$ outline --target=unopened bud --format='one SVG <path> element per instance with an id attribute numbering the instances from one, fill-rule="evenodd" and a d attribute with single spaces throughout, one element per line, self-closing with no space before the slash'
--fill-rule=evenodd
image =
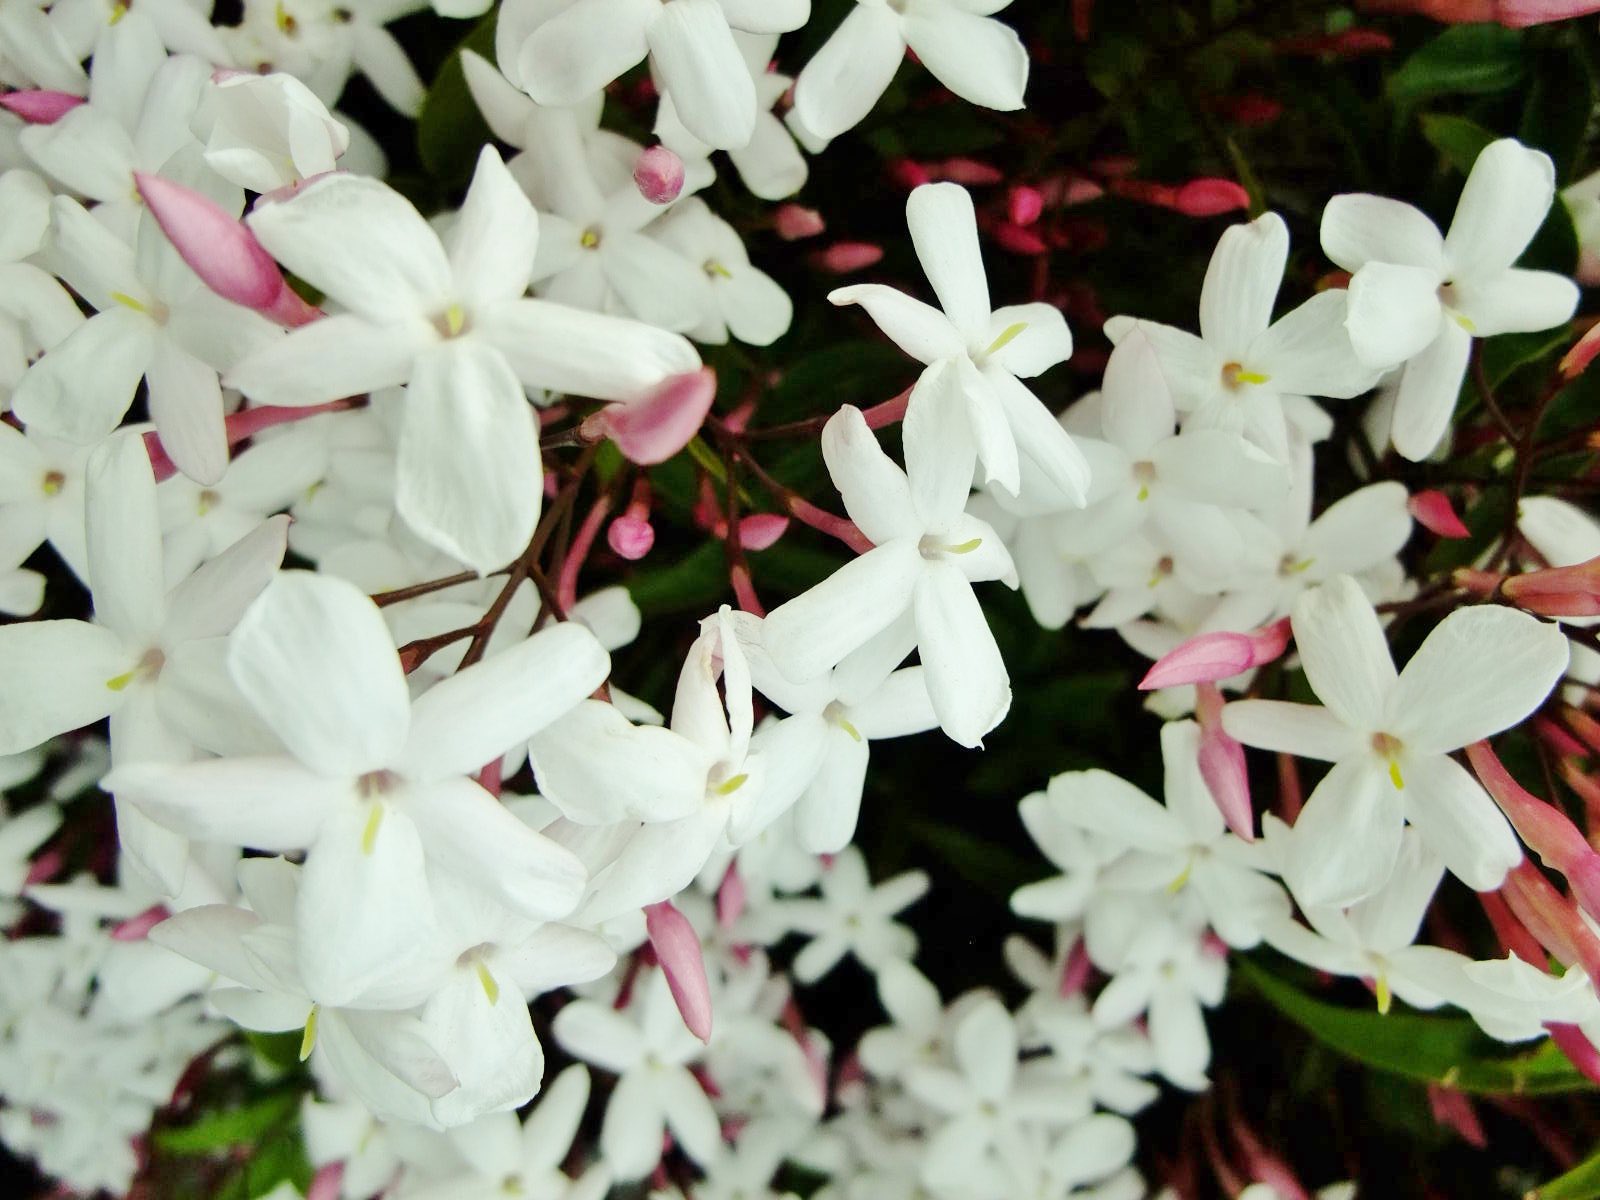
<path id="1" fill-rule="evenodd" d="M 586 432 L 598 432 L 614 441 L 625 457 L 636 464 L 653 465 L 666 461 L 681 450 L 697 433 L 710 409 L 716 393 L 716 375 L 710 367 L 703 367 L 698 370 L 671 376 L 645 395 L 635 400 L 609 405 L 583 422 Z"/>
<path id="2" fill-rule="evenodd" d="M 757 551 L 768 549 L 782 537 L 790 523 L 790 518 L 777 514 L 752 514 L 739 519 L 739 543 L 744 550 Z"/>
<path id="3" fill-rule="evenodd" d="M 1389 34 L 1375 29 L 1352 28 L 1335 34 L 1285 38 L 1273 43 L 1273 50 L 1279 54 L 1294 55 L 1349 57 L 1377 53 L 1385 53 L 1393 48 L 1393 39 Z"/>
<path id="4" fill-rule="evenodd" d="M 1044 206 L 1043 195 L 1037 187 L 1019 185 L 1010 189 L 1007 198 L 1007 214 L 1012 223 L 1019 226 L 1028 226 L 1036 222 L 1042 214 Z"/>
<path id="5" fill-rule="evenodd" d="M 612 521 L 607 531 L 607 543 L 619 557 L 629 561 L 637 561 L 645 557 L 653 547 L 655 536 L 653 528 L 647 519 L 636 518 L 625 513 Z"/>
<path id="6" fill-rule="evenodd" d="M 1050 248 L 1048 243 L 1035 229 L 1003 221 L 992 228 L 991 233 L 995 241 L 1004 249 L 1013 253 L 1029 257 L 1037 257 L 1048 253 Z"/>
<path id="7" fill-rule="evenodd" d="M 1533 571 L 1507 578 L 1501 586 L 1502 593 L 1523 609 L 1542 615 L 1556 617 L 1582 617 L 1600 615 L 1600 556 L 1575 565 Z"/>
<path id="8" fill-rule="evenodd" d="M 1290 636 L 1290 622 L 1285 618 L 1249 633 L 1222 631 L 1198 635 L 1189 639 L 1156 661 L 1138 685 L 1139 691 L 1198 683 L 1214 683 L 1276 659 L 1283 654 Z"/>
<path id="9" fill-rule="evenodd" d="M 1456 539 L 1470 537 L 1470 531 L 1456 513 L 1448 496 L 1437 490 L 1430 489 L 1415 493 L 1408 499 L 1408 512 L 1425 528 L 1441 537 Z"/>
<path id="10" fill-rule="evenodd" d="M 1221 178 L 1201 178 L 1187 182 L 1178 188 L 1171 207 L 1184 215 L 1199 218 L 1209 217 L 1249 207 L 1249 194 L 1237 182 Z"/>
<path id="11" fill-rule="evenodd" d="M 1596 322 L 1560 360 L 1559 368 L 1565 379 L 1572 379 L 1583 373 L 1600 351 L 1600 322 Z"/>
<path id="12" fill-rule="evenodd" d="M 73 109 L 85 103 L 85 98 L 69 93 L 42 89 L 34 89 L 8 92 L 0 95 L 0 105 L 31 124 L 52 124 Z"/>
<path id="13" fill-rule="evenodd" d="M 862 270 L 879 262 L 883 256 L 883 249 L 876 244 L 863 242 L 836 242 L 815 256 L 815 263 L 823 270 L 837 274 L 845 274 Z"/>
<path id="14" fill-rule="evenodd" d="M 820 212 L 794 203 L 788 203 L 779 207 L 774 215 L 774 228 L 780 238 L 787 241 L 800 240 L 821 234 L 827 228 Z"/>
<path id="15" fill-rule="evenodd" d="M 935 172 L 939 179 L 968 186 L 992 186 L 1004 181 L 1004 173 L 994 166 L 971 158 L 958 156 L 947 159 L 936 166 Z"/>
<path id="16" fill-rule="evenodd" d="M 1255 840 L 1254 818 L 1243 746 L 1224 730 L 1222 722 L 1223 699 L 1219 690 L 1212 683 L 1202 683 L 1197 686 L 1196 713 L 1201 729 L 1197 758 L 1200 772 L 1213 799 L 1230 830 L 1246 842 Z"/>
<path id="17" fill-rule="evenodd" d="M 666 205 L 677 199 L 682 192 L 685 179 L 685 167 L 681 158 L 663 145 L 657 144 L 642 151 L 636 160 L 633 171 L 633 179 L 641 195 L 653 204 Z"/>
<path id="18" fill-rule="evenodd" d="M 686 1027 L 702 1042 L 709 1042 L 712 1029 L 712 1002 L 700 940 L 687 918 L 668 901 L 647 906 L 645 910 L 648 938 Z"/>

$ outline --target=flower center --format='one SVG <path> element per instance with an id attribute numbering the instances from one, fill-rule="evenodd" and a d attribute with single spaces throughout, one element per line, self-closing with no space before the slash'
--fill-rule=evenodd
<path id="1" fill-rule="evenodd" d="M 597 249 L 601 244 L 601 232 L 597 227 L 591 226 L 583 231 L 579 238 L 580 246 L 586 249 Z"/>
<path id="2" fill-rule="evenodd" d="M 1133 463 L 1131 471 L 1134 481 L 1140 484 L 1137 499 L 1142 502 L 1148 500 L 1150 493 L 1150 486 L 1156 479 L 1157 475 L 1154 463 L 1149 461 L 1140 461 Z"/>
<path id="3" fill-rule="evenodd" d="M 461 334 L 467 325 L 467 315 L 463 306 L 458 303 L 452 303 L 441 313 L 435 316 L 433 323 L 442 338 L 452 338 Z"/>
<path id="4" fill-rule="evenodd" d="M 1244 385 L 1261 385 L 1270 381 L 1270 376 L 1260 373 L 1247 370 L 1241 362 L 1231 361 L 1221 367 L 1221 381 L 1229 391 L 1238 391 Z"/>
<path id="5" fill-rule="evenodd" d="M 713 259 L 708 259 L 703 265 L 703 270 L 708 277 L 714 279 L 732 279 L 732 273 L 721 263 Z"/>
<path id="6" fill-rule="evenodd" d="M 57 470 L 49 470 L 43 477 L 41 483 L 41 489 L 46 496 L 53 496 L 59 494 L 66 482 L 65 474 Z"/>
<path id="7" fill-rule="evenodd" d="M 981 546 L 983 538 L 975 537 L 959 544 L 949 544 L 942 541 L 937 535 L 927 534 L 920 539 L 918 549 L 924 558 L 931 561 L 945 555 L 959 555 L 972 552 Z"/>
<path id="8" fill-rule="evenodd" d="M 120 692 L 136 680 L 142 678 L 152 680 L 158 676 L 165 663 L 165 654 L 159 647 L 153 647 L 144 653 L 133 668 L 106 681 L 106 687 L 115 692 Z"/>
<path id="9" fill-rule="evenodd" d="M 1376 754 L 1387 761 L 1389 778 L 1396 790 L 1403 790 L 1405 785 L 1399 762 L 1404 750 L 1403 744 L 1399 738 L 1384 732 L 1379 732 L 1372 735 L 1371 744 Z"/>

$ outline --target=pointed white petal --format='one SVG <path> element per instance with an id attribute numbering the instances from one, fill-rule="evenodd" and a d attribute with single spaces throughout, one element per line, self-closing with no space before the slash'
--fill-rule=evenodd
<path id="1" fill-rule="evenodd" d="M 1397 676 L 1384 634 L 1372 604 L 1351 577 L 1336 576 L 1321 586 L 1305 593 L 1296 601 L 1291 619 L 1296 643 L 1311 689 L 1335 716 L 1359 734 L 1380 731 Z"/>

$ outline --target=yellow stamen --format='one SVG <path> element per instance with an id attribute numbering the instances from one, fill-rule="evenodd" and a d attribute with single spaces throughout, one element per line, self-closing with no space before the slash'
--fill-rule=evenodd
<path id="1" fill-rule="evenodd" d="M 600 243 L 600 236 L 598 232 L 591 228 L 584 231 L 580 237 L 580 246 L 587 249 L 592 249 L 597 247 Z"/>
<path id="2" fill-rule="evenodd" d="M 1149 500 L 1149 490 L 1147 486 L 1141 486 L 1137 495 L 1137 500 L 1141 502 Z"/>
<path id="3" fill-rule="evenodd" d="M 704 265 L 704 269 L 708 275 L 728 279 L 732 279 L 732 273 L 724 266 L 721 263 L 714 260 L 708 260 Z"/>
<path id="4" fill-rule="evenodd" d="M 1301 560 L 1288 563 L 1284 571 L 1289 574 L 1296 574 L 1301 573 L 1309 569 L 1314 564 L 1314 558 L 1310 557 Z"/>
<path id="5" fill-rule="evenodd" d="M 1390 1011 L 1392 1004 L 1392 996 L 1386 974 L 1380 971 L 1375 980 L 1375 989 L 1378 1012 L 1382 1015 L 1387 1015 Z"/>
<path id="6" fill-rule="evenodd" d="M 838 725 L 851 737 L 858 742 L 863 741 L 862 736 L 854 725 L 849 721 L 840 717 L 837 721 Z"/>
<path id="7" fill-rule="evenodd" d="M 361 843 L 363 853 L 370 856 L 374 851 L 378 832 L 384 816 L 384 808 L 382 804 L 373 804 L 363 831 Z"/>
<path id="8" fill-rule="evenodd" d="M 140 313 L 149 312 L 145 305 L 136 299 L 122 292 L 113 291 L 110 296 L 114 301 Z"/>
<path id="9" fill-rule="evenodd" d="M 1460 313 L 1451 313 L 1454 319 L 1460 327 L 1470 334 L 1476 334 L 1476 328 L 1475 324 L 1471 319 Z"/>
<path id="10" fill-rule="evenodd" d="M 1176 894 L 1184 888 L 1190 879 L 1192 872 L 1193 863 L 1191 861 L 1186 863 L 1179 875 L 1168 884 L 1167 889 L 1168 894 Z"/>
<path id="11" fill-rule="evenodd" d="M 303 1062 L 309 1058 L 316 1044 L 318 1009 L 314 1004 L 309 1013 L 305 1025 L 301 1045 L 299 1051 L 299 1060 Z"/>
<path id="12" fill-rule="evenodd" d="M 54 496 L 62 490 L 66 479 L 62 472 L 51 470 L 44 475 L 41 485 L 42 492 L 48 496 Z"/>
<path id="13" fill-rule="evenodd" d="M 1026 322 L 1016 322 L 1008 327 L 999 334 L 984 352 L 985 356 L 993 355 L 1013 340 L 1028 327 Z"/>
<path id="14" fill-rule="evenodd" d="M 128 5 L 124 3 L 117 3 L 112 9 L 108 21 L 108 25 L 115 25 L 125 16 L 128 11 Z"/>
<path id="15" fill-rule="evenodd" d="M 1260 385 L 1270 382 L 1270 376 L 1261 373 L 1241 370 L 1237 373 L 1236 378 L 1238 382 L 1247 384 Z"/>
<path id="16" fill-rule="evenodd" d="M 287 10 L 281 1 L 275 5 L 274 15 L 277 28 L 284 33 L 293 33 L 297 26 L 297 21 Z"/>
<path id="17" fill-rule="evenodd" d="M 748 773 L 742 773 L 730 778 L 715 789 L 715 794 L 725 796 L 735 791 L 745 783 L 748 778 Z"/>
<path id="18" fill-rule="evenodd" d="M 479 981 L 491 1005 L 497 1004 L 500 990 L 497 982 L 492 974 L 481 960 L 476 963 L 476 970 Z"/>
<path id="19" fill-rule="evenodd" d="M 982 543 L 982 539 L 976 537 L 958 545 L 952 545 L 944 547 L 946 552 L 952 554 L 964 554 L 969 553 L 977 549 Z"/>
<path id="20" fill-rule="evenodd" d="M 1405 786 L 1400 767 L 1398 761 L 1394 759 L 1389 759 L 1389 776 L 1394 786 L 1397 790 L 1403 790 Z"/>
<path id="21" fill-rule="evenodd" d="M 215 491 L 207 489 L 200 492 L 197 499 L 197 506 L 199 515 L 206 515 L 218 502 L 220 498 Z"/>
<path id="22" fill-rule="evenodd" d="M 458 335 L 464 327 L 466 318 L 464 310 L 460 304 L 451 304 L 445 311 L 445 322 L 447 335 L 452 337 Z"/>
<path id="23" fill-rule="evenodd" d="M 126 688 L 138 674 L 138 667 L 131 670 L 107 680 L 105 685 L 112 691 L 119 692 Z"/>

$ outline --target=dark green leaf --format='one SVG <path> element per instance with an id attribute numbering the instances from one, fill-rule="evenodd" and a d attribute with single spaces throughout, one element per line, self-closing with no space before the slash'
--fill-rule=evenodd
<path id="1" fill-rule="evenodd" d="M 446 59 L 425 98 L 417 126 L 418 151 L 424 165 L 437 182 L 449 189 L 464 184 L 470 177 L 481 146 L 491 140 L 491 133 L 469 91 L 461 65 L 461 49 L 471 49 L 493 62 L 494 29 L 497 9 L 492 9 Z"/>
<path id="2" fill-rule="evenodd" d="M 1600 1196 L 1600 1151 L 1571 1170 L 1527 1193 L 1525 1200 L 1594 1200 Z"/>
<path id="3" fill-rule="evenodd" d="M 1415 52 L 1389 79 L 1387 89 L 1390 98 L 1398 102 L 1418 101 L 1441 94 L 1486 94 L 1507 90 L 1522 81 L 1524 69 L 1521 33 L 1493 24 L 1474 24 L 1451 27 Z"/>
<path id="4" fill-rule="evenodd" d="M 1576 270 L 1579 254 L 1578 236 L 1568 206 L 1558 199 L 1551 208 L 1542 226 L 1519 261 L 1519 265 L 1525 268 L 1552 271 L 1569 276 Z"/>
<path id="5" fill-rule="evenodd" d="M 1522 366 L 1538 362 L 1566 346 L 1572 337 L 1567 327 L 1563 325 L 1555 329 L 1532 333 L 1505 334 L 1484 340 L 1482 351 L 1486 375 L 1491 389 L 1497 388 Z"/>
<path id="6" fill-rule="evenodd" d="M 708 541 L 669 565 L 639 571 L 626 583 L 630 594 L 645 616 L 689 610 L 704 610 L 728 591 L 727 566 L 721 543 Z"/>
<path id="7" fill-rule="evenodd" d="M 158 1130 L 154 1135 L 155 1144 L 159 1150 L 181 1155 L 207 1155 L 226 1148 L 256 1143 L 270 1130 L 286 1121 L 297 1111 L 301 1098 L 299 1090 L 272 1093 L 237 1108 L 205 1114 L 187 1126 Z"/>
<path id="8" fill-rule="evenodd" d="M 1420 119 L 1423 135 L 1442 154 L 1452 167 L 1463 174 L 1468 173 L 1479 154 L 1497 135 L 1467 118 L 1448 114 L 1423 114 Z"/>
<path id="9" fill-rule="evenodd" d="M 1471 1094 L 1541 1094 L 1590 1090 L 1595 1087 L 1548 1041 L 1535 1051 L 1513 1057 L 1495 1056 L 1490 1049 L 1493 1045 L 1469 1018 L 1356 1010 L 1316 999 L 1246 958 L 1237 962 L 1238 973 L 1267 1001 L 1316 1040 L 1370 1067 L 1422 1081 L 1443 1084 Z"/>
<path id="10" fill-rule="evenodd" d="M 1558 181 L 1564 183 L 1572 179 L 1595 101 L 1594 82 L 1581 56 L 1573 49 L 1558 49 L 1541 53 L 1534 61 L 1532 69 L 1533 81 L 1518 133 L 1520 141 L 1549 153 L 1556 167 Z"/>
<path id="11" fill-rule="evenodd" d="M 967 882 L 1007 901 L 1012 891 L 1038 874 L 1038 865 L 1004 847 L 984 840 L 953 826 L 926 821 L 912 821 L 908 827 L 911 835 L 928 846 L 943 859 Z"/>

